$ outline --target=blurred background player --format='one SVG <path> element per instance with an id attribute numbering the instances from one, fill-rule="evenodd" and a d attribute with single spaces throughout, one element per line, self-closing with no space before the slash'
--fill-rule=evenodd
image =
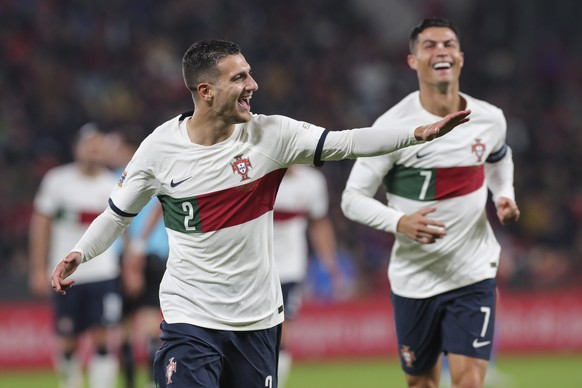
<path id="1" fill-rule="evenodd" d="M 50 170 L 44 177 L 35 198 L 30 228 L 30 287 L 35 294 L 47 298 L 51 293 L 50 285 L 45 278 L 60 259 L 83 234 L 89 225 L 105 208 L 116 178 L 102 163 L 102 148 L 103 135 L 95 124 L 89 123 L 81 127 L 73 146 L 74 162 Z M 78 354 L 80 336 L 86 332 L 90 333 L 94 352 L 88 362 L 89 381 L 92 388 L 112 388 L 117 380 L 118 363 L 117 356 L 108 349 L 108 329 L 118 324 L 121 316 L 121 300 L 119 286 L 119 265 L 114 249 L 108 249 L 100 255 L 99 259 L 82 268 L 78 273 L 77 284 L 63 297 L 52 296 L 58 346 L 56 365 L 62 388 L 79 388 L 83 386 L 82 361 Z"/>
<path id="2" fill-rule="evenodd" d="M 122 270 L 123 318 L 123 338 L 121 350 L 122 369 L 126 388 L 136 388 L 136 360 L 135 353 L 138 339 L 145 338 L 148 372 L 148 381 L 153 385 L 153 363 L 155 352 L 161 344 L 159 326 L 162 320 L 158 292 L 160 283 L 164 273 L 169 249 L 167 235 L 162 217 L 162 208 L 157 198 L 152 198 L 149 202 L 135 218 L 115 245 L 121 258 Z M 140 126 L 123 126 L 115 129 L 107 136 L 106 149 L 110 165 L 121 179 L 126 166 L 144 138 L 145 131 Z"/>
<path id="3" fill-rule="evenodd" d="M 408 64 L 417 74 L 420 90 L 410 94 L 381 116 L 373 126 L 382 127 L 388 123 L 406 126 L 444 116 L 459 109 L 471 109 L 473 118 L 463 130 L 455 133 L 444 142 L 439 141 L 414 146 L 379 157 L 358 159 L 354 165 L 342 197 L 342 209 L 347 218 L 396 235 L 388 269 L 401 364 L 409 387 L 439 386 L 442 353 L 448 354 L 452 387 L 479 387 L 483 384 L 492 348 L 496 306 L 496 276 L 499 265 L 500 247 L 488 221 L 485 207 L 490 189 L 501 225 L 517 221 L 520 212 L 515 202 L 512 153 L 506 142 L 506 119 L 499 108 L 460 92 L 459 79 L 464 62 L 457 27 L 448 20 L 430 17 L 414 28 L 410 34 Z M 373 198 L 383 183 L 387 194 L 387 205 Z"/>
<path id="4" fill-rule="evenodd" d="M 302 284 L 306 276 L 310 247 L 314 254 L 322 263 L 331 277 L 333 285 L 338 285 L 339 273 L 336 261 L 336 242 L 334 230 L 331 221 L 328 216 L 328 198 L 327 185 L 324 175 L 317 169 L 303 165 L 295 165 L 288 169 L 281 183 L 274 206 L 274 247 L 275 259 L 282 287 L 285 318 L 279 355 L 279 386 L 283 387 L 291 369 L 292 363 L 292 354 L 287 350 L 293 320 L 297 315 L 301 305 Z"/>

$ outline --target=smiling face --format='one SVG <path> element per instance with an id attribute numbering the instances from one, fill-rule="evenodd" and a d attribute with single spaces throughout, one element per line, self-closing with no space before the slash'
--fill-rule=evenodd
<path id="1" fill-rule="evenodd" d="M 218 118 L 226 123 L 231 124 L 246 122 L 250 120 L 252 116 L 250 110 L 250 100 L 254 92 L 258 89 L 258 85 L 251 75 L 251 68 L 242 54 L 236 54 L 227 56 L 217 64 L 218 75 L 212 82 L 208 82 L 204 93 L 204 98 L 208 99 L 210 108 Z"/>
<path id="2" fill-rule="evenodd" d="M 421 86 L 435 87 L 440 89 L 454 87 L 458 89 L 459 78 L 464 60 L 464 55 L 461 51 L 459 42 L 455 33 L 450 29 L 446 27 L 428 27 L 418 34 L 418 37 L 413 47 L 412 52 L 408 57 L 408 64 L 412 69 L 417 71 L 417 75 Z"/>

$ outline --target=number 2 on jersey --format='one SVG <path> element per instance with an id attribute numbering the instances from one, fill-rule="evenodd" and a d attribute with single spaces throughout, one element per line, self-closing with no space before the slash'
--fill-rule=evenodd
<path id="1" fill-rule="evenodd" d="M 191 222 L 194 218 L 194 209 L 193 205 L 189 202 L 188 203 L 187 201 L 182 203 L 182 210 L 183 210 L 187 213 L 185 217 L 184 218 L 184 227 L 186 231 L 192 231 L 197 230 L 195 226 L 190 225 L 190 220 Z"/>

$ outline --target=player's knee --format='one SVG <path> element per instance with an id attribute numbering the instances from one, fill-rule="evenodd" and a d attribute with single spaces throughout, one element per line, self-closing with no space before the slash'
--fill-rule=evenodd
<path id="1" fill-rule="evenodd" d="M 415 376 L 407 374 L 406 375 L 407 384 L 409 388 L 438 388 L 439 384 L 437 377 L 431 374 Z"/>

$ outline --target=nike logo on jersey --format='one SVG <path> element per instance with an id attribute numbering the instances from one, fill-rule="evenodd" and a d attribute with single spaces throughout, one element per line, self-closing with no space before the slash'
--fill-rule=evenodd
<path id="1" fill-rule="evenodd" d="M 423 158 L 430 154 L 431 153 L 427 153 L 421 154 L 420 150 L 419 152 L 416 153 L 416 158 L 418 159 Z"/>
<path id="2" fill-rule="evenodd" d="M 173 188 L 181 184 L 191 178 L 191 176 L 189 177 L 179 181 L 174 182 L 173 178 L 170 183 L 170 186 Z"/>
<path id="3" fill-rule="evenodd" d="M 481 342 L 477 339 L 475 339 L 472 344 L 473 347 L 476 348 L 481 348 L 481 347 L 489 345 L 492 342 L 490 341 L 485 341 Z"/>

